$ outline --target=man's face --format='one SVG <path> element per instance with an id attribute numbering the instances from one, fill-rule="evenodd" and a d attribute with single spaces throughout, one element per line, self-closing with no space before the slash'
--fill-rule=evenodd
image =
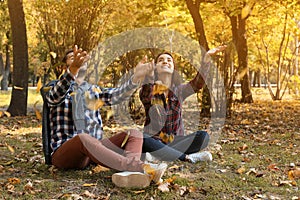
<path id="1" fill-rule="evenodd" d="M 174 65 L 173 58 L 169 55 L 167 54 L 163 54 L 159 56 L 157 60 L 156 67 L 158 74 L 166 73 L 173 74 L 174 70 Z"/>

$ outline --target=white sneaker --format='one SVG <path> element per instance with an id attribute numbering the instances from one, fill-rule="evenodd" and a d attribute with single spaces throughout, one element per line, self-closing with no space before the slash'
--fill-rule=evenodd
<path id="1" fill-rule="evenodd" d="M 160 160 L 158 159 L 152 155 L 148 152 L 146 152 L 145 155 L 145 162 L 149 163 L 150 162 L 154 163 L 152 162 L 157 162 Z"/>
<path id="2" fill-rule="evenodd" d="M 208 162 L 212 161 L 212 155 L 211 153 L 207 151 L 202 151 L 204 152 L 199 152 L 191 154 L 188 155 L 187 158 L 191 163 L 195 163 L 199 161 L 210 161 Z"/>
<path id="3" fill-rule="evenodd" d="M 144 173 L 138 172 L 133 172 L 126 171 L 122 172 L 119 172 L 112 175 L 112 181 L 115 185 L 119 187 L 134 188 L 143 188 L 149 186 L 151 181 L 148 175 Z"/>
<path id="4" fill-rule="evenodd" d="M 156 164 L 148 163 L 149 164 L 145 164 L 144 169 L 145 174 L 147 174 L 149 175 L 151 180 L 155 183 L 159 183 L 162 182 L 162 177 L 167 168 L 167 164 L 165 163 Z"/>

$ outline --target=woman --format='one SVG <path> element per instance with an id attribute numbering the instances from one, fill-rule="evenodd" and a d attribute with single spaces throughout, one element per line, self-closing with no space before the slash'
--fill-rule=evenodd
<path id="1" fill-rule="evenodd" d="M 171 54 L 167 52 L 158 55 L 154 61 L 155 66 L 154 73 L 154 78 L 151 74 L 147 79 L 153 79 L 147 81 L 142 87 L 140 94 L 140 99 L 144 106 L 146 114 L 146 119 L 144 125 L 144 133 L 143 152 L 150 152 L 152 156 L 160 160 L 170 161 L 178 158 L 180 160 L 195 163 L 199 161 L 211 161 L 212 157 L 211 153 L 206 151 L 202 152 L 198 152 L 206 148 L 209 142 L 209 134 L 205 131 L 197 131 L 194 133 L 187 135 L 184 134 L 184 127 L 182 119 L 182 102 L 189 96 L 200 90 L 204 84 L 204 80 L 199 71 L 195 78 L 186 84 L 181 84 L 179 80 L 179 75 L 176 70 L 173 58 Z M 227 46 L 221 46 L 211 50 L 205 54 L 208 56 L 224 50 Z"/>

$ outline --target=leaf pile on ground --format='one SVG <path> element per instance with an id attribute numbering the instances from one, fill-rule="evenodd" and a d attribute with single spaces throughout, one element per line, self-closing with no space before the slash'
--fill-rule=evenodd
<path id="1" fill-rule="evenodd" d="M 113 185 L 110 177 L 115 171 L 92 166 L 84 170 L 75 170 L 63 171 L 44 164 L 41 139 L 41 123 L 33 113 L 25 117 L 0 117 L 0 199 L 7 199 L 243 199 L 247 200 L 254 199 L 300 199 L 300 161 L 299 157 L 300 151 L 300 120 L 300 102 L 289 100 L 275 102 L 259 100 L 252 104 L 234 104 L 232 117 L 226 120 L 221 133 L 215 143 L 208 146 L 214 157 L 212 163 L 201 163 L 193 164 L 175 161 L 169 163 L 163 184 L 159 185 L 153 184 L 143 189 L 136 188 L 130 189 L 119 188 Z M 104 129 L 110 134 L 124 128 L 111 123 Z M 192 130 L 199 123 L 194 123 L 188 120 L 185 127 Z M 199 127 L 206 127 L 211 119 L 202 119 Z"/>

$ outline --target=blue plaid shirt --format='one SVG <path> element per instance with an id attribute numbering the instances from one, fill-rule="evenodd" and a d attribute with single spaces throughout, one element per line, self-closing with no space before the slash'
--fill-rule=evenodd
<path id="1" fill-rule="evenodd" d="M 100 140 L 103 134 L 103 126 L 101 117 L 100 110 L 93 110 L 85 109 L 85 118 L 87 126 L 85 130 L 81 130 L 77 131 L 74 124 L 73 120 L 72 111 L 72 98 L 73 98 L 71 94 L 74 90 L 74 86 L 75 82 L 73 78 L 69 73 L 65 73 L 49 91 L 46 96 L 47 101 L 50 108 L 50 118 L 51 140 L 51 146 L 54 152 L 58 148 L 65 142 L 78 134 L 85 132 Z M 99 99 L 103 101 L 105 105 L 111 105 L 116 104 L 130 97 L 133 90 L 137 88 L 138 85 L 133 84 L 130 78 L 130 80 L 124 83 L 121 87 L 117 88 L 101 88 L 96 85 L 90 85 L 88 90 L 89 94 L 88 97 L 91 99 Z"/>

